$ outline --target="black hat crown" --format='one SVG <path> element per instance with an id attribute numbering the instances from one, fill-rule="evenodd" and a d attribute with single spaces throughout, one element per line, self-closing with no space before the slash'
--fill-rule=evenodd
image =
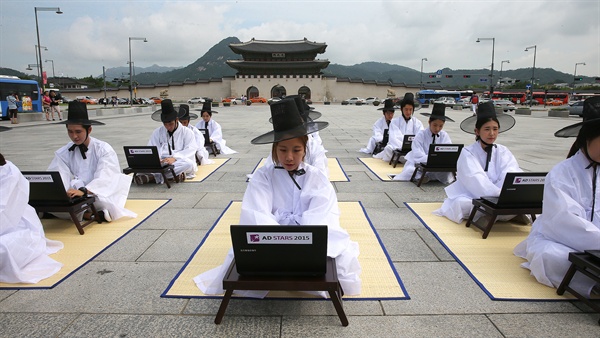
<path id="1" fill-rule="evenodd" d="M 471 116 L 462 121 L 460 127 L 463 131 L 471 134 L 475 134 L 474 130 L 478 120 L 494 118 L 498 120 L 499 126 L 498 133 L 502 133 L 511 129 L 516 123 L 515 119 L 510 115 L 502 113 L 497 113 L 493 103 L 491 100 L 489 100 L 478 104 L 476 116 Z"/>
<path id="2" fill-rule="evenodd" d="M 404 98 L 401 100 L 400 105 L 403 106 L 407 104 L 409 104 L 414 106 L 414 94 L 409 92 L 407 92 L 406 94 L 405 92 Z"/>
<path id="3" fill-rule="evenodd" d="M 449 121 L 454 122 L 454 120 L 449 117 L 448 118 L 445 114 L 446 107 L 444 104 L 440 103 L 434 103 L 433 108 L 431 113 L 421 113 L 421 115 L 427 116 L 431 118 L 438 119 L 444 121 Z"/>
<path id="4" fill-rule="evenodd" d="M 383 103 L 384 103 L 384 107 L 383 108 L 379 108 L 378 110 L 389 111 L 395 111 L 395 107 L 393 100 L 389 99 L 385 99 Z"/>
<path id="5" fill-rule="evenodd" d="M 179 111 L 178 116 L 179 120 L 184 120 L 184 121 L 192 119 L 196 119 L 198 117 L 196 114 L 192 113 L 190 113 L 189 105 L 185 104 L 181 104 L 179 107 Z"/>
<path id="6" fill-rule="evenodd" d="M 104 123 L 97 121 L 89 119 L 88 115 L 87 106 L 85 103 L 77 101 L 71 101 L 68 105 L 68 119 L 60 123 L 63 124 L 69 124 L 92 125 L 104 125 Z"/>
<path id="7" fill-rule="evenodd" d="M 173 105 L 172 100 L 168 99 L 166 99 L 161 101 L 161 113 L 160 117 L 162 122 L 164 123 L 173 121 L 177 119 L 178 117 L 178 113 L 175 109 Z"/>

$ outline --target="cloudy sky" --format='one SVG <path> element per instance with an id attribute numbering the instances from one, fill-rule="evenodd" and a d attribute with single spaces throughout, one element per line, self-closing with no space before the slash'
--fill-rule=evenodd
<path id="1" fill-rule="evenodd" d="M 146 37 L 148 42 L 132 41 L 132 58 L 137 68 L 157 64 L 163 66 L 186 66 L 202 56 L 211 47 L 226 37 L 235 36 L 244 42 L 254 38 L 264 40 L 287 40 L 304 39 L 327 43 L 327 51 L 318 57 L 338 64 L 351 65 L 367 61 L 385 62 L 420 70 L 422 57 L 429 60 L 423 64 L 425 74 L 446 67 L 453 69 L 490 68 L 493 41 L 476 42 L 477 38 L 495 38 L 495 70 L 499 70 L 503 59 L 511 62 L 502 64 L 504 70 L 532 67 L 534 59 L 533 50 L 525 52 L 526 47 L 537 45 L 536 68 L 552 68 L 570 74 L 574 72 L 576 63 L 586 62 L 577 66 L 577 75 L 600 76 L 600 0 L 546 0 L 416 1 L 390 0 L 328 1 L 307 0 L 299 1 L 239 1 L 79 0 L 0 0 L 0 67 L 7 67 L 33 74 L 37 71 L 26 71 L 27 64 L 35 64 L 36 27 L 34 7 L 59 7 L 64 13 L 59 15 L 51 11 L 38 11 L 41 45 L 47 47 L 49 51 L 42 51 L 42 59 L 53 59 L 56 75 L 79 77 L 101 74 L 103 65 L 108 68 L 127 66 L 129 37 Z M 50 77 L 52 70 L 51 62 L 42 64 Z"/>

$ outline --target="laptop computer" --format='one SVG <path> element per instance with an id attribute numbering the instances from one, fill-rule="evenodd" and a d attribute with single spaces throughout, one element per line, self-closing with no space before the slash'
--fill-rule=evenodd
<path id="1" fill-rule="evenodd" d="M 326 272 L 327 248 L 327 226 L 323 225 L 282 226 L 278 225 L 231 225 L 230 230 L 237 271 L 240 275 L 255 276 L 323 276 Z"/>
<path id="2" fill-rule="evenodd" d="M 198 130 L 203 134 L 204 138 L 204 142 L 205 146 L 210 144 L 210 141 L 209 130 L 204 128 L 199 128 Z"/>
<path id="3" fill-rule="evenodd" d="M 542 204 L 544 184 L 547 172 L 507 172 L 499 197 L 485 196 L 481 197 L 483 201 L 497 208 L 541 208 Z"/>
<path id="4" fill-rule="evenodd" d="M 87 198 L 86 196 L 71 198 L 67 195 L 64 185 L 59 172 L 55 171 L 23 171 L 22 174 L 30 182 L 29 203 L 32 207 L 39 206 L 68 206 L 79 202 Z"/>
<path id="5" fill-rule="evenodd" d="M 432 168 L 447 167 L 451 167 L 456 166 L 457 161 L 459 157 L 461 151 L 464 145 L 462 144 L 430 144 L 427 162 L 425 163 L 421 163 L 422 166 Z"/>
<path id="6" fill-rule="evenodd" d="M 403 153 L 407 153 L 411 151 L 412 147 L 412 143 L 415 136 L 416 135 L 404 135 L 403 141 L 402 144 L 402 148 L 399 150 Z"/>
<path id="7" fill-rule="evenodd" d="M 156 146 L 124 146 L 124 150 L 126 158 L 128 165 L 131 169 L 151 169 L 155 168 L 159 169 L 169 165 L 165 163 L 162 163 Z"/>

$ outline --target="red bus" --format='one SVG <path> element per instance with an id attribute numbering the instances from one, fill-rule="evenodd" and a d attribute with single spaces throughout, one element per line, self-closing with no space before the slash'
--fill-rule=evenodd
<path id="1" fill-rule="evenodd" d="M 544 100 L 559 100 L 563 102 L 563 104 L 568 104 L 569 100 L 569 94 L 565 92 L 547 92 L 549 93 L 541 92 L 534 92 L 533 95 L 533 99 L 537 100 L 539 104 L 543 105 L 545 104 Z"/>
<path id="2" fill-rule="evenodd" d="M 515 104 L 523 102 L 526 100 L 526 93 L 522 92 L 508 92 L 494 91 L 492 96 L 492 100 L 497 100 L 499 99 L 512 101 Z M 488 91 L 483 94 L 488 95 L 489 95 L 489 91 Z"/>

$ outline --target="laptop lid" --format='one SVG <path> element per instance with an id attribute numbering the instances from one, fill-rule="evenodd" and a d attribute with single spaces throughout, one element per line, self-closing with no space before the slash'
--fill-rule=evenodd
<path id="1" fill-rule="evenodd" d="M 321 225 L 286 226 L 274 225 L 231 225 L 230 229 L 234 255 L 238 274 L 243 275 L 266 276 L 320 276 L 325 274 L 326 270 L 327 248 L 327 226 Z"/>
<path id="2" fill-rule="evenodd" d="M 127 162 L 129 167 L 133 169 L 144 169 L 161 168 L 164 166 L 160 159 L 157 148 L 156 146 L 123 146 Z"/>
<path id="3" fill-rule="evenodd" d="M 425 165 L 428 167 L 455 167 L 461 151 L 464 145 L 462 144 L 430 144 L 427 162 Z"/>
<path id="4" fill-rule="evenodd" d="M 83 197 L 71 199 L 67 194 L 59 172 L 55 171 L 22 171 L 23 176 L 30 182 L 29 203 L 31 206 L 52 205 L 68 205 L 80 201 Z"/>
<path id="5" fill-rule="evenodd" d="M 415 136 L 416 135 L 404 135 L 401 151 L 407 153 L 411 151 L 412 147 L 412 143 Z"/>
<path id="6" fill-rule="evenodd" d="M 506 174 L 500 194 L 497 198 L 491 197 L 482 197 L 482 199 L 490 202 L 499 208 L 542 208 L 542 202 L 545 178 L 548 172 L 510 172 Z"/>
<path id="7" fill-rule="evenodd" d="M 198 130 L 202 133 L 204 137 L 204 141 L 205 145 L 211 144 L 210 143 L 210 141 L 209 130 L 204 128 L 199 128 Z"/>

